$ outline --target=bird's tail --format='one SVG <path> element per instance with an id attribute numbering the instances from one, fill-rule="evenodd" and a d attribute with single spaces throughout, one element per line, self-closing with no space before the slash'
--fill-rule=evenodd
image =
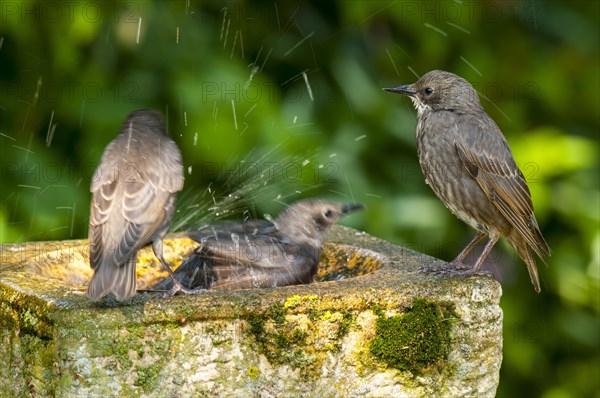
<path id="1" fill-rule="evenodd" d="M 88 295 L 93 300 L 98 300 L 109 293 L 113 293 L 119 301 L 125 300 L 134 296 L 136 292 L 136 266 L 137 252 L 129 260 L 120 265 L 115 264 L 111 262 L 105 261 L 96 269 L 88 288 Z"/>
<path id="2" fill-rule="evenodd" d="M 534 230 L 535 238 L 537 243 L 537 247 L 536 252 L 544 263 L 546 263 L 546 257 L 551 255 L 551 250 L 548 245 L 543 236 L 537 224 L 537 222 L 534 217 Z"/>
<path id="3" fill-rule="evenodd" d="M 530 276 L 530 278 L 536 292 L 540 293 L 541 290 L 536 262 L 535 253 L 542 261 L 546 266 L 546 257 L 551 256 L 551 251 L 541 232 L 534 215 L 531 220 L 529 239 L 526 237 L 521 235 L 521 233 L 518 229 L 514 229 L 511 235 L 507 237 L 508 240 L 517 252 L 521 259 L 526 263 Z"/>
<path id="4" fill-rule="evenodd" d="M 517 252 L 520 258 L 524 261 L 527 266 L 531 281 L 534 288 L 537 293 L 540 293 L 541 289 L 540 285 L 538 272 L 537 267 L 536 260 L 531 249 L 527 243 L 522 240 L 518 240 L 508 239 L 511 244 Z M 543 262 L 545 260 L 542 256 Z"/>

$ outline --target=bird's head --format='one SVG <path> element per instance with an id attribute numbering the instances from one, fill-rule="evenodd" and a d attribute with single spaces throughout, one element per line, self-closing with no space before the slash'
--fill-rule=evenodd
<path id="1" fill-rule="evenodd" d="M 464 79 L 452 73 L 438 70 L 434 70 L 425 74 L 415 83 L 396 87 L 384 88 L 385 91 L 406 95 L 410 97 L 414 104 L 419 116 L 431 111 L 446 110 L 461 113 L 466 113 L 481 109 L 481 107 L 478 96 L 471 84 Z"/>
<path id="2" fill-rule="evenodd" d="M 277 229 L 292 242 L 299 244 L 308 244 L 315 248 L 320 248 L 323 242 L 327 230 L 339 220 L 343 216 L 350 213 L 365 208 L 360 204 L 344 204 L 332 201 L 310 199 L 312 200 L 302 200 L 291 205 L 278 216 L 275 222 Z"/>
<path id="3" fill-rule="evenodd" d="M 168 135 L 163 117 L 158 111 L 143 109 L 131 112 L 127 117 L 123 124 L 121 132 L 128 134 L 131 129 L 143 131 L 149 133 L 153 133 L 163 135 Z"/>

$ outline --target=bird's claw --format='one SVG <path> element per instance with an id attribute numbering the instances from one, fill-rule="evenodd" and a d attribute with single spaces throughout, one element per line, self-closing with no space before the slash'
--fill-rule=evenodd
<path id="1" fill-rule="evenodd" d="M 420 272 L 429 273 L 439 274 L 452 273 L 456 273 L 457 271 L 470 270 L 471 268 L 459 261 L 453 261 L 445 263 L 440 265 L 436 265 L 422 268 Z"/>
<path id="2" fill-rule="evenodd" d="M 174 285 L 169 291 L 165 293 L 165 297 L 171 297 L 177 294 L 177 293 L 181 293 L 186 295 L 203 293 L 207 291 L 207 289 L 199 288 L 193 289 L 189 289 L 177 284 L 174 284 Z"/>
<path id="3" fill-rule="evenodd" d="M 476 271 L 474 270 L 469 270 L 461 272 L 456 272 L 454 275 L 461 278 L 466 278 L 472 276 L 488 276 L 493 277 L 492 271 L 484 270 L 481 269 Z"/>
<path id="4" fill-rule="evenodd" d="M 475 268 L 469 266 L 459 261 L 452 261 L 439 265 L 431 266 L 422 268 L 420 271 L 426 273 L 431 273 L 436 275 L 445 276 L 452 276 L 456 277 L 465 278 L 475 275 L 482 276 L 492 276 L 492 272 L 485 270 L 475 270 Z"/>

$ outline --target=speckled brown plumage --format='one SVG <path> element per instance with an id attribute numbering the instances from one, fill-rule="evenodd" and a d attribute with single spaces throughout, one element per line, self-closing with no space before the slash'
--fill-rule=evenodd
<path id="1" fill-rule="evenodd" d="M 242 222 L 226 222 L 202 227 L 190 232 L 188 236 L 201 244 L 184 262 L 175 272 L 175 276 L 186 288 L 227 290 L 284 286 L 311 283 L 316 273 L 326 231 L 343 216 L 350 212 L 362 209 L 363 205 L 351 204 L 344 204 L 326 200 L 310 199 L 296 202 L 283 211 L 274 222 L 263 220 L 253 220 Z M 154 285 L 151 289 L 171 289 L 173 282 L 168 278 Z"/>
<path id="2" fill-rule="evenodd" d="M 544 261 L 550 250 L 541 233 L 534 214 L 530 192 L 524 176 L 518 167 L 502 132 L 481 106 L 476 92 L 470 83 L 458 76 L 448 72 L 434 70 L 427 73 L 414 84 L 384 89 L 388 91 L 408 95 L 416 106 L 418 120 L 416 133 L 419 161 L 427 182 L 434 192 L 457 217 L 480 232 L 445 269 L 466 269 L 462 262 L 474 246 L 487 235 L 489 240 L 474 266 L 459 274 L 466 276 L 476 273 L 494 245 L 501 236 L 505 237 L 527 265 L 532 283 L 537 293 L 541 291 L 534 253 Z"/>
<path id="3" fill-rule="evenodd" d="M 123 124 L 120 134 L 108 145 L 91 181 L 92 196 L 89 228 L 90 262 L 94 275 L 88 286 L 88 294 L 94 301 L 112 292 L 119 301 L 133 296 L 136 291 L 136 261 L 138 249 L 152 242 L 155 254 L 164 266 L 169 268 L 162 254 L 162 239 L 168 230 L 175 207 L 175 194 L 182 189 L 184 180 L 181 154 L 174 141 L 168 137 L 162 117 L 156 111 L 138 110 L 130 114 Z"/>

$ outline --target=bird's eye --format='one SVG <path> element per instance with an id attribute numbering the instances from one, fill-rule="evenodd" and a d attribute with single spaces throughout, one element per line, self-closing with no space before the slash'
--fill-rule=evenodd
<path id="1" fill-rule="evenodd" d="M 333 215 L 333 211 L 331 210 L 327 210 L 324 215 L 325 215 L 326 218 L 331 218 Z"/>
<path id="2" fill-rule="evenodd" d="M 424 91 L 426 95 L 431 95 L 433 93 L 433 89 L 430 87 L 426 87 Z"/>

